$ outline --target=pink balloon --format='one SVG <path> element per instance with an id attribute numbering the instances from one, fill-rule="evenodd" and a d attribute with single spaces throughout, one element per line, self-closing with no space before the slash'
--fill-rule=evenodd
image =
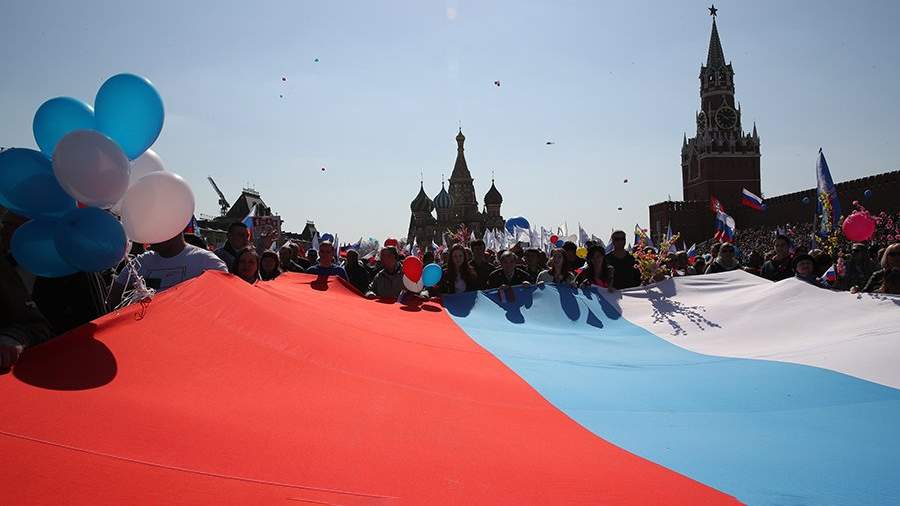
<path id="1" fill-rule="evenodd" d="M 866 213 L 856 211 L 846 218 L 843 223 L 842 227 L 845 237 L 849 240 L 855 242 L 861 242 L 869 240 L 874 234 L 876 227 L 876 221 Z"/>

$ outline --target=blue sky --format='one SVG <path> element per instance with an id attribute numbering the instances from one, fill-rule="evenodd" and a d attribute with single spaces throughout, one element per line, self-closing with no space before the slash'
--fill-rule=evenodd
<path id="1" fill-rule="evenodd" d="M 604 238 L 612 227 L 629 229 L 648 220 L 647 204 L 681 196 L 680 149 L 684 130 L 690 137 L 699 100 L 697 75 L 707 51 L 711 21 L 706 2 L 493 1 L 146 1 L 5 1 L 0 27 L 4 71 L 0 83 L 0 146 L 34 147 L 30 124 L 35 110 L 45 99 L 66 94 L 92 103 L 98 86 L 113 73 L 132 72 L 148 76 L 163 96 L 168 116 L 155 148 L 169 169 L 190 181 L 201 213 L 217 214 L 217 198 L 204 179 L 211 174 L 231 200 L 250 182 L 285 220 L 286 230 L 300 231 L 307 218 L 343 238 L 405 236 L 409 221 L 409 203 L 417 192 L 421 171 L 430 196 L 439 192 L 441 173 L 449 175 L 454 161 L 456 125 L 460 120 L 467 138 L 466 153 L 480 202 L 490 185 L 492 169 L 504 198 L 503 215 L 525 215 L 534 224 L 581 224 Z M 816 150 L 823 146 L 836 182 L 898 168 L 900 127 L 899 2 L 717 2 L 719 29 L 726 58 L 734 64 L 737 98 L 743 106 L 745 129 L 756 120 L 762 141 L 762 187 L 767 196 L 813 187 Z"/>

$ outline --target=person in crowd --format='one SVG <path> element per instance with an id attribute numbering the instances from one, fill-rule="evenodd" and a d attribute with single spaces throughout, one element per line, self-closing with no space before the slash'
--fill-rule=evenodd
<path id="1" fill-rule="evenodd" d="M 503 288 L 525 284 L 530 284 L 530 277 L 525 271 L 517 267 L 517 257 L 513 252 L 507 250 L 502 253 L 500 257 L 500 267 L 492 272 L 488 278 L 487 283 L 487 288 Z"/>
<path id="2" fill-rule="evenodd" d="M 746 266 L 743 269 L 744 271 L 757 276 L 762 276 L 762 267 L 764 264 L 764 260 L 763 255 L 756 251 L 751 251 L 747 258 Z"/>
<path id="3" fill-rule="evenodd" d="M 429 249 L 423 254 L 423 258 L 422 259 L 423 265 L 428 265 L 435 262 L 435 256 L 434 251 L 433 251 Z"/>
<path id="4" fill-rule="evenodd" d="M 713 262 L 709 264 L 706 270 L 706 274 L 711 274 L 730 271 L 740 269 L 740 264 L 736 258 L 734 245 L 729 243 L 722 243 L 718 250 L 719 254 Z"/>
<path id="5" fill-rule="evenodd" d="M 444 249 L 441 253 L 441 264 L 446 266 L 449 262 L 449 254 L 450 254 L 448 249 Z"/>
<path id="6" fill-rule="evenodd" d="M 790 253 L 790 240 L 785 235 L 777 235 L 773 242 L 773 246 L 775 252 L 774 256 L 764 263 L 761 269 L 761 276 L 772 281 L 779 281 L 794 276 L 793 267 L 793 260 Z"/>
<path id="7" fill-rule="evenodd" d="M 605 250 L 602 246 L 596 245 L 589 248 L 587 253 L 586 264 L 582 270 L 576 277 L 575 282 L 578 286 L 585 287 L 595 286 L 609 289 L 610 291 L 614 290 L 613 281 L 613 269 L 606 263 L 606 254 Z"/>
<path id="8" fill-rule="evenodd" d="M 709 253 L 710 255 L 710 259 L 708 259 L 708 263 L 715 260 L 718 257 L 720 249 L 722 245 L 722 243 L 718 242 L 716 242 L 711 245 Z"/>
<path id="9" fill-rule="evenodd" d="M 398 250 L 392 246 L 381 248 L 380 255 L 380 261 L 383 267 L 373 278 L 366 297 L 373 298 L 398 298 L 404 289 L 403 282 L 403 273 Z"/>
<path id="10" fill-rule="evenodd" d="M 885 277 L 892 271 L 900 270 L 900 243 L 894 243 L 885 248 L 880 260 L 881 269 L 874 272 L 862 289 L 863 292 L 871 293 L 877 291 L 884 283 Z M 851 293 L 855 293 L 852 289 Z"/>
<path id="11" fill-rule="evenodd" d="M 306 257 L 300 244 L 293 242 L 289 243 L 291 250 L 292 254 L 291 259 L 294 263 L 303 270 L 299 272 L 303 272 L 307 269 L 313 265 Z"/>
<path id="12" fill-rule="evenodd" d="M 796 278 L 810 283 L 817 284 L 817 281 L 815 269 L 815 260 L 813 256 L 808 254 L 801 254 L 794 257 L 793 262 L 793 268 Z"/>
<path id="13" fill-rule="evenodd" d="M 567 252 L 561 248 L 554 248 L 551 252 L 548 268 L 544 270 L 538 275 L 536 279 L 538 283 L 552 283 L 562 285 L 574 285 L 575 281 L 575 277 L 569 268 Z"/>
<path id="14" fill-rule="evenodd" d="M 809 255 L 813 257 L 815 265 L 814 271 L 816 276 L 819 277 L 823 275 L 827 271 L 830 266 L 834 265 L 834 259 L 824 251 L 817 248 L 809 252 Z"/>
<path id="15" fill-rule="evenodd" d="M 881 285 L 877 292 L 887 294 L 900 295 L 900 270 L 895 269 L 886 273 L 884 277 Z"/>
<path id="16" fill-rule="evenodd" d="M 529 274 L 532 283 L 536 283 L 538 275 L 544 270 L 547 265 L 547 262 L 539 248 L 529 248 L 525 250 L 525 260 L 523 269 Z"/>
<path id="17" fill-rule="evenodd" d="M 845 271 L 843 276 L 838 279 L 837 287 L 842 290 L 851 290 L 855 287 L 857 291 L 861 288 L 865 286 L 869 279 L 877 268 L 877 264 L 870 259 L 868 250 L 863 243 L 855 243 L 852 247 L 850 256 L 848 260 L 845 264 Z"/>
<path id="18" fill-rule="evenodd" d="M 0 257 L 0 374 L 5 373 L 18 359 L 25 348 L 47 341 L 55 335 L 54 331 L 49 321 L 45 318 L 32 298 L 15 266 L 10 261 L 11 257 L 4 255 Z"/>
<path id="19" fill-rule="evenodd" d="M 460 244 L 455 244 L 450 248 L 449 255 L 449 261 L 444 269 L 439 287 L 440 293 L 447 294 L 460 293 L 477 289 L 480 284 L 477 274 L 471 264 L 466 259 L 465 247 Z"/>
<path id="20" fill-rule="evenodd" d="M 202 237 L 198 235 L 191 233 L 185 233 L 184 236 L 186 243 L 203 249 L 208 250 L 209 246 L 206 240 Z"/>
<path id="21" fill-rule="evenodd" d="M 706 255 L 696 257 L 693 267 L 696 274 L 704 274 L 706 269 L 707 263 Z"/>
<path id="22" fill-rule="evenodd" d="M 319 244 L 318 258 L 318 262 L 305 271 L 308 273 L 323 276 L 339 276 L 345 280 L 349 281 L 348 277 L 344 268 L 335 264 L 335 249 L 333 245 L 330 241 L 325 241 Z"/>
<path id="23" fill-rule="evenodd" d="M 267 250 L 261 254 L 259 261 L 259 276 L 262 281 L 269 281 L 274 279 L 283 273 L 281 268 L 279 255 L 273 251 Z"/>
<path id="24" fill-rule="evenodd" d="M 693 267 L 689 263 L 688 257 L 686 251 L 677 251 L 672 257 L 669 265 L 671 277 L 687 276 L 696 274 Z"/>
<path id="25" fill-rule="evenodd" d="M 260 268 L 259 270 L 260 258 L 253 247 L 248 246 L 238 251 L 234 262 L 230 267 L 229 272 L 237 276 L 250 284 L 256 283 L 260 278 Z"/>
<path id="26" fill-rule="evenodd" d="M 187 244 L 184 239 L 183 234 L 179 233 L 174 237 L 166 241 L 151 245 L 151 250 L 136 257 L 137 272 L 144 280 L 147 287 L 160 291 L 167 289 L 189 279 L 196 277 L 208 270 L 212 270 L 226 272 L 228 269 L 220 257 L 209 251 Z M 110 307 L 116 307 L 120 302 L 124 291 L 133 287 L 133 281 L 130 269 L 126 268 L 120 272 L 113 284 L 110 294 Z"/>
<path id="27" fill-rule="evenodd" d="M 583 267 L 585 263 L 585 261 L 577 256 L 577 245 L 571 241 L 567 241 L 563 243 L 563 248 L 566 258 L 567 264 L 573 272 L 574 271 Z"/>
<path id="28" fill-rule="evenodd" d="M 641 284 L 641 275 L 637 268 L 635 259 L 630 253 L 625 250 L 626 238 L 625 232 L 621 230 L 613 231 L 611 239 L 614 248 L 612 252 L 606 256 L 606 263 L 614 269 L 613 283 L 614 287 L 619 290 L 638 286 Z"/>
<path id="29" fill-rule="evenodd" d="M 346 258 L 344 268 L 349 278 L 350 283 L 362 294 L 367 293 L 370 283 L 370 279 L 369 274 L 365 267 L 360 263 L 358 252 L 354 249 L 349 249 L 346 253 Z"/>
<path id="30" fill-rule="evenodd" d="M 10 254 L 6 259 L 21 278 L 30 299 L 36 304 L 42 314 L 50 323 L 56 334 L 60 334 L 100 317 L 108 312 L 107 300 L 110 273 L 78 272 L 67 276 L 52 278 L 36 276 L 19 264 Z M 8 254 L 14 232 L 23 224 L 27 222 L 28 218 L 0 208 L 0 257 Z"/>
<path id="31" fill-rule="evenodd" d="M 233 264 L 237 256 L 237 252 L 248 246 L 250 237 L 249 231 L 247 225 L 242 222 L 234 222 L 229 225 L 227 232 L 226 243 L 214 252 L 225 264 L 229 266 Z"/>
<path id="32" fill-rule="evenodd" d="M 479 290 L 486 289 L 489 285 L 489 279 L 492 273 L 498 268 L 497 265 L 491 262 L 486 254 L 484 241 L 479 239 L 471 242 L 469 245 L 472 255 L 471 264 L 477 275 L 478 279 L 478 286 L 475 288 Z"/>
<path id="33" fill-rule="evenodd" d="M 295 263 L 293 259 L 294 255 L 294 251 L 290 243 L 286 243 L 279 249 L 278 254 L 280 268 L 282 272 L 294 272 L 296 273 L 305 272 L 305 269 Z"/>
<path id="34" fill-rule="evenodd" d="M 318 263 L 318 251 L 315 249 L 309 248 L 306 253 L 306 259 L 309 264 L 309 268 L 308 266 L 307 269 L 314 266 Z"/>

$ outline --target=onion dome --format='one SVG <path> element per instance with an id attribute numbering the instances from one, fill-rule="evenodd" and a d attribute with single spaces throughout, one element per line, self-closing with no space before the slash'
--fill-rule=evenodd
<path id="1" fill-rule="evenodd" d="M 435 204 L 426 194 L 422 183 L 420 183 L 420 190 L 415 199 L 410 204 L 411 211 L 416 212 L 424 212 L 429 213 L 434 210 Z"/>
<path id="2" fill-rule="evenodd" d="M 440 209 L 448 209 L 452 207 L 453 203 L 453 199 L 446 190 L 442 181 L 442 188 L 440 192 L 435 196 L 434 200 L 434 204 L 435 208 Z"/>
<path id="3" fill-rule="evenodd" d="M 484 197 L 484 201 L 485 205 L 501 205 L 503 200 L 502 196 L 495 186 L 493 179 L 492 180 L 492 184 L 489 190 Z"/>

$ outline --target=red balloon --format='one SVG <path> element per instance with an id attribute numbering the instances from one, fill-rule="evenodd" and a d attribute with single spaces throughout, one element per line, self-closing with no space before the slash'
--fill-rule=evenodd
<path id="1" fill-rule="evenodd" d="M 424 266 L 423 265 L 422 260 L 415 256 L 409 256 L 403 260 L 403 274 L 414 283 L 418 283 L 421 278 Z"/>
<path id="2" fill-rule="evenodd" d="M 848 240 L 855 242 L 861 242 L 869 240 L 874 234 L 876 227 L 876 221 L 867 214 L 857 211 L 854 212 L 844 220 L 842 228 L 845 236 Z"/>
<path id="3" fill-rule="evenodd" d="M 556 243 L 559 239 L 557 235 L 551 235 L 550 238 L 550 243 L 552 244 L 556 244 Z"/>
<path id="4" fill-rule="evenodd" d="M 384 245 L 386 247 L 391 247 L 391 246 L 395 247 L 399 247 L 399 243 L 397 239 L 393 238 L 389 238 L 385 240 Z"/>

